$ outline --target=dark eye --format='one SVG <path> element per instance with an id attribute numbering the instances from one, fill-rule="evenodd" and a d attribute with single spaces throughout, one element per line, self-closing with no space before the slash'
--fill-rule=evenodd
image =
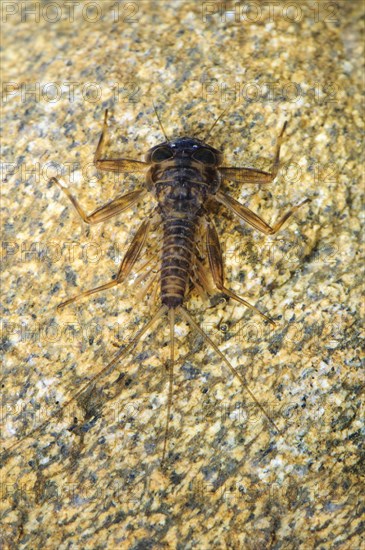
<path id="1" fill-rule="evenodd" d="M 193 158 L 198 161 L 208 165 L 213 165 L 217 163 L 216 157 L 214 153 L 208 149 L 202 148 L 199 149 L 193 154 Z"/>
<path id="2" fill-rule="evenodd" d="M 166 147 L 160 147 L 153 151 L 151 158 L 152 162 L 158 163 L 173 157 L 173 153 L 170 148 Z"/>

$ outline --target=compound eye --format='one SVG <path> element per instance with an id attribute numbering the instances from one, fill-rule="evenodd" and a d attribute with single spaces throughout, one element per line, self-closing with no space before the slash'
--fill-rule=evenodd
<path id="1" fill-rule="evenodd" d="M 215 155 L 211 150 L 203 148 L 198 149 L 193 155 L 194 159 L 207 165 L 214 165 L 218 162 Z"/>
<path id="2" fill-rule="evenodd" d="M 152 162 L 157 163 L 164 161 L 173 157 L 173 153 L 169 147 L 159 147 L 153 151 L 151 158 Z"/>

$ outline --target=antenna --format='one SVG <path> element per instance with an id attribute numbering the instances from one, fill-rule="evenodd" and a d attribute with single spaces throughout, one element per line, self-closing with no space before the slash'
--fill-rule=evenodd
<path id="1" fill-rule="evenodd" d="M 229 106 L 227 107 L 222 111 L 213 124 L 210 128 L 207 134 L 204 136 L 203 141 L 205 141 L 206 142 L 208 137 L 209 137 L 213 129 L 216 125 L 217 123 L 223 116 L 231 107 L 231 105 L 227 105 Z"/>
<path id="2" fill-rule="evenodd" d="M 170 141 L 166 134 L 166 133 L 162 124 L 162 122 L 159 115 L 156 107 L 154 103 L 153 102 L 153 107 L 157 118 L 162 132 L 166 140 L 166 141 Z"/>

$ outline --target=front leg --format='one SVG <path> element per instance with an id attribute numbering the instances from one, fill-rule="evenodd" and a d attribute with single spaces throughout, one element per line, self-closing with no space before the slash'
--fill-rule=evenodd
<path id="1" fill-rule="evenodd" d="M 121 158 L 117 159 L 108 159 L 104 158 L 103 159 L 106 139 L 107 123 L 108 109 L 105 112 L 102 132 L 98 144 L 94 157 L 94 163 L 97 169 L 105 171 L 110 171 L 119 173 L 122 172 L 144 172 L 148 164 L 142 161 L 131 159 L 125 159 Z"/>
<path id="2" fill-rule="evenodd" d="M 278 137 L 275 155 L 271 170 L 268 172 L 251 168 L 237 167 L 220 167 L 219 171 L 224 179 L 230 180 L 242 183 L 265 184 L 271 183 L 277 175 L 280 161 L 280 150 L 283 137 L 287 124 L 286 120 Z"/>

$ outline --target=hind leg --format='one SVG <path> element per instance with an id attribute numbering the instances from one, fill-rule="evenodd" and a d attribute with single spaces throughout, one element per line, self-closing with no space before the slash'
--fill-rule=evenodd
<path id="1" fill-rule="evenodd" d="M 208 220 L 207 233 L 207 244 L 208 256 L 210 267 L 216 287 L 224 293 L 231 297 L 233 299 L 244 305 L 257 313 L 264 319 L 269 322 L 272 326 L 276 326 L 275 322 L 252 305 L 229 289 L 224 286 L 224 277 L 223 260 L 221 248 L 218 236 L 214 225 L 212 221 Z"/>
<path id="2" fill-rule="evenodd" d="M 145 243 L 150 225 L 150 220 L 148 219 L 143 222 L 139 228 L 132 241 L 121 263 L 116 279 L 95 288 L 82 292 L 60 304 L 58 307 L 60 309 L 85 297 L 104 290 L 109 289 L 121 283 L 129 274 L 138 258 Z"/>

